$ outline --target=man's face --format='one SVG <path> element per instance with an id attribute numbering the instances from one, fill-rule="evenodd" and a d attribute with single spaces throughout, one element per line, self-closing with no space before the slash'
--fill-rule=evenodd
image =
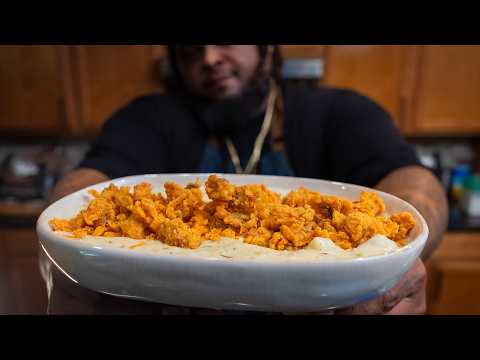
<path id="1" fill-rule="evenodd" d="M 180 71 L 187 87 L 195 94 L 207 97 L 213 100 L 218 100 L 235 97 L 241 95 L 255 76 L 258 67 L 260 62 L 260 55 L 256 45 L 215 45 L 197 46 L 191 45 L 189 46 L 180 46 L 176 47 L 177 57 Z"/>

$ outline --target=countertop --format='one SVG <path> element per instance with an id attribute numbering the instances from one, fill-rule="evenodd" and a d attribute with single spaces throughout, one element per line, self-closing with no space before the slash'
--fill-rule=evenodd
<path id="1" fill-rule="evenodd" d="M 27 227 L 35 225 L 37 219 L 45 207 L 45 202 L 40 200 L 18 202 L 18 201 L 1 200 L 0 203 L 0 227 Z"/>
<path id="2" fill-rule="evenodd" d="M 449 213 L 449 217 L 448 230 L 451 231 L 480 231 L 480 217 L 476 217 L 468 216 L 463 213 L 457 208 L 451 208 Z"/>

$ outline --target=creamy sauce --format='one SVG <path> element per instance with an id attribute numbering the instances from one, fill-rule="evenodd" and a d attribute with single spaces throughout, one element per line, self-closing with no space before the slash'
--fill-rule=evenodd
<path id="1" fill-rule="evenodd" d="M 291 251 L 281 251 L 259 246 L 243 243 L 241 239 L 223 238 L 217 241 L 204 241 L 200 247 L 196 249 L 181 248 L 167 245 L 157 240 L 139 240 L 123 237 L 112 238 L 88 236 L 82 239 L 69 239 L 69 241 L 79 241 L 95 247 L 116 248 L 145 253 L 217 260 L 247 260 L 270 261 L 286 261 L 313 262 L 325 260 L 344 260 L 382 255 L 395 251 L 399 248 L 396 243 L 384 236 L 377 235 L 356 248 L 351 250 L 344 250 L 333 243 L 330 239 L 322 238 L 315 238 L 306 249 Z"/>

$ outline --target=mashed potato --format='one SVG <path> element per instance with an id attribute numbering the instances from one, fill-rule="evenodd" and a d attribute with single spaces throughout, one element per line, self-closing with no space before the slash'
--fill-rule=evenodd
<path id="1" fill-rule="evenodd" d="M 365 258 L 389 253 L 399 248 L 396 243 L 383 236 L 379 235 L 367 241 L 356 249 L 345 250 L 336 245 L 332 240 L 324 238 L 315 238 L 308 247 L 294 251 L 281 251 L 245 243 L 241 240 L 224 237 L 215 241 L 204 241 L 198 248 L 193 249 L 171 246 L 155 240 L 139 240 L 123 237 L 112 238 L 87 236 L 79 240 L 94 247 L 124 249 L 149 254 L 166 255 L 214 260 L 225 260 L 229 261 L 254 260 L 273 262 L 277 261 L 286 262 L 316 262 L 324 260 L 348 260 L 358 258 Z"/>

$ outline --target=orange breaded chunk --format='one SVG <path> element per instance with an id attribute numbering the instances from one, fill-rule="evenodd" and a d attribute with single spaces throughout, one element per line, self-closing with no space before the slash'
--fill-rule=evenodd
<path id="1" fill-rule="evenodd" d="M 153 194 L 151 184 L 143 183 L 135 185 L 132 192 L 128 187 L 118 188 L 112 184 L 101 192 L 89 191 L 93 198 L 85 209 L 81 211 L 72 219 L 51 219 L 50 224 L 52 230 L 70 232 L 74 237 L 95 236 L 125 236 L 135 239 L 160 240 L 168 245 L 196 249 L 206 240 L 216 241 L 222 237 L 243 238 L 245 243 L 281 250 L 295 250 L 305 248 L 316 236 L 329 238 L 344 249 L 354 248 L 377 234 L 384 235 L 402 245 L 416 223 L 411 213 L 404 212 L 387 217 L 383 216 L 385 205 L 381 197 L 375 192 L 361 192 L 358 202 L 318 193 L 302 187 L 282 197 L 261 184 L 236 186 L 217 176 L 211 175 L 204 184 L 209 201 L 203 199 L 200 182 L 183 186 L 170 182 L 164 184 L 166 198 L 160 194 Z"/>

